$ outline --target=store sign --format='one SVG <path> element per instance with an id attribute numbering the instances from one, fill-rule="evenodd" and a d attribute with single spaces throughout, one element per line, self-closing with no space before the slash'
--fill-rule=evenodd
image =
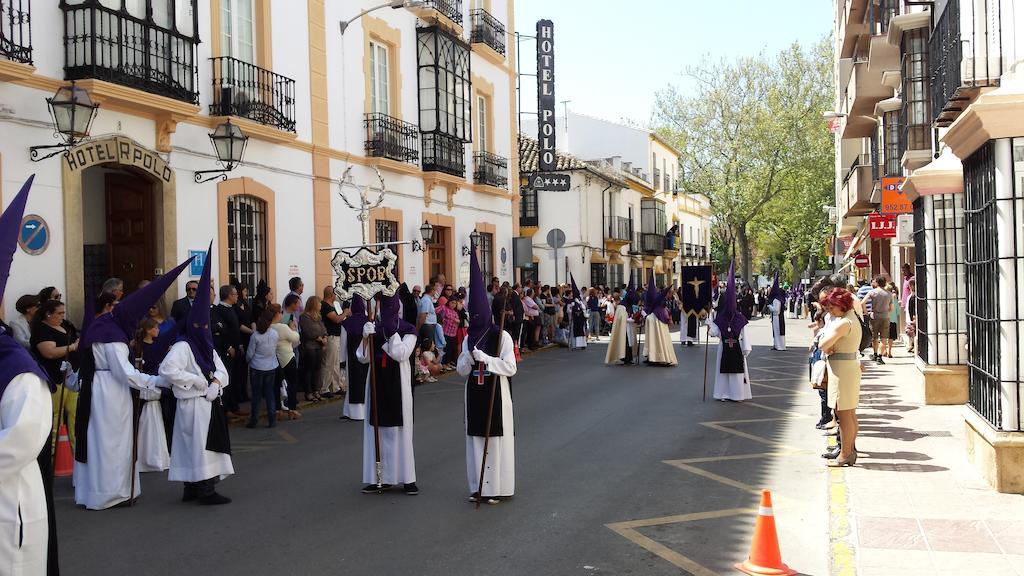
<path id="1" fill-rule="evenodd" d="M 165 160 L 156 152 L 144 147 L 133 140 L 120 136 L 116 136 L 87 142 L 70 149 L 63 157 L 66 167 L 72 172 L 81 171 L 93 166 L 114 163 L 124 166 L 132 166 L 141 170 L 167 184 L 173 183 L 174 173 Z"/>
<path id="2" fill-rule="evenodd" d="M 556 170 L 555 133 L 554 59 L 553 38 L 553 23 L 549 20 L 539 20 L 536 25 L 537 63 L 538 119 L 538 170 L 543 173 Z"/>
<path id="3" fill-rule="evenodd" d="M 895 238 L 897 234 L 896 216 L 873 213 L 868 216 L 869 230 L 869 235 L 871 239 L 890 238 Z"/>
<path id="4" fill-rule="evenodd" d="M 331 263 L 335 273 L 338 277 L 335 283 L 334 291 L 338 298 L 344 301 L 350 300 L 357 295 L 369 300 L 379 293 L 389 296 L 394 296 L 400 286 L 395 273 L 397 261 L 397 255 L 386 247 L 375 253 L 367 248 L 361 248 L 354 254 L 349 254 L 341 250 L 337 251 Z"/>
<path id="5" fill-rule="evenodd" d="M 882 214 L 891 215 L 904 214 L 913 212 L 913 207 L 911 202 L 902 190 L 904 181 L 904 177 L 883 177 L 881 180 L 881 194 L 882 194 L 880 211 Z"/>
<path id="6" fill-rule="evenodd" d="M 538 173 L 530 178 L 530 187 L 538 191 L 567 191 L 570 189 L 571 177 L 569 174 L 559 173 Z"/>

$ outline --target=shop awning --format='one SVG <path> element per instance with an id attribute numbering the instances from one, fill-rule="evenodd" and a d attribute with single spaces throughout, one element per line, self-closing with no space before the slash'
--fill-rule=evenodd
<path id="1" fill-rule="evenodd" d="M 851 255 L 857 250 L 859 246 L 867 236 L 869 232 L 869 227 L 863 225 L 851 243 L 849 248 L 844 256 L 844 260 L 850 260 Z"/>

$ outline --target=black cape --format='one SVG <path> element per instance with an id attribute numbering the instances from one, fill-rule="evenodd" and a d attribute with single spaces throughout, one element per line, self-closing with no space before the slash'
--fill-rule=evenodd
<path id="1" fill-rule="evenodd" d="M 374 415 L 373 397 L 364 398 L 367 405 L 367 419 L 371 425 L 375 425 L 383 427 L 399 427 L 404 425 L 403 417 L 402 388 L 400 364 L 383 351 L 385 340 L 381 335 L 375 335 L 372 340 L 374 354 L 373 358 L 375 375 L 377 404 L 375 420 Z"/>
<path id="2" fill-rule="evenodd" d="M 348 356 L 347 367 L 349 384 L 348 389 L 347 396 L 349 404 L 364 404 L 365 402 L 367 377 L 369 365 L 356 361 L 356 355 L 358 350 L 362 343 L 362 339 L 348 333 L 346 345 Z"/>

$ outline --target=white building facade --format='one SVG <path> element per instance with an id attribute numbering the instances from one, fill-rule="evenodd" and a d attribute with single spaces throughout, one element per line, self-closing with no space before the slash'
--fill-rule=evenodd
<path id="1" fill-rule="evenodd" d="M 217 284 L 237 279 L 251 286 L 266 280 L 279 297 L 288 291 L 288 278 L 301 275 L 310 296 L 333 282 L 330 247 L 360 245 L 364 237 L 358 221 L 339 193 L 357 205 L 361 188 L 373 202 L 384 188 L 383 202 L 368 215 L 366 242 L 397 243 L 401 279 L 413 286 L 441 272 L 453 283 L 469 269 L 464 250 L 474 229 L 480 233 L 481 259 L 491 274 L 512 279 L 511 251 L 517 207 L 508 182 L 517 182 L 514 139 L 513 0 L 423 2 L 419 8 L 384 8 L 351 20 L 379 2 L 364 0 L 331 3 L 319 0 L 81 0 L 58 3 L 33 3 L 4 0 L 0 69 L 0 178 L 5 205 L 31 173 L 37 174 L 28 210 L 46 224 L 48 244 L 16 259 L 3 312 L 10 316 L 17 296 L 52 284 L 65 291 L 71 318 L 78 322 L 84 295 L 112 275 L 125 279 L 128 290 L 213 243 L 212 265 Z M 58 143 L 45 99 L 73 80 L 99 105 L 88 137 L 63 154 L 32 162 L 29 147 Z M 240 164 L 221 178 L 197 184 L 197 173 L 219 168 L 209 134 L 228 120 L 249 138 Z M 425 220 L 433 226 L 435 236 L 422 252 L 411 249 Z"/>

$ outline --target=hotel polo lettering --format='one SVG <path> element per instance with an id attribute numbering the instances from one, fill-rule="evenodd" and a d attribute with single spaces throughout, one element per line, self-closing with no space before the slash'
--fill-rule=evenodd
<path id="1" fill-rule="evenodd" d="M 71 149 L 63 158 L 66 166 L 70 171 L 80 171 L 93 166 L 111 163 L 115 163 L 125 166 L 132 166 L 142 170 L 164 183 L 169 184 L 173 182 L 174 175 L 173 171 L 157 153 L 142 146 L 133 140 L 122 137 L 113 137 L 89 142 Z"/>

